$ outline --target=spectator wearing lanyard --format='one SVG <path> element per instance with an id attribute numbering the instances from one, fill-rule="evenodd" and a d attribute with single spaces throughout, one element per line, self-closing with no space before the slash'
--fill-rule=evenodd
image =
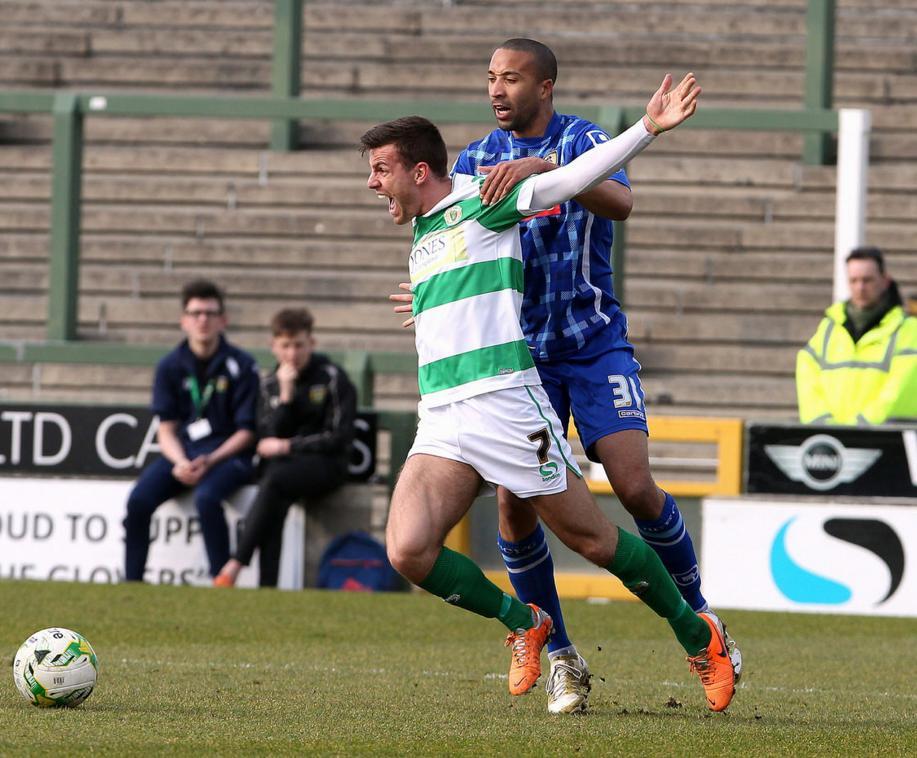
<path id="1" fill-rule="evenodd" d="M 259 382 L 255 358 L 229 343 L 222 334 L 227 324 L 222 293 L 214 283 L 197 279 L 183 287 L 181 327 L 187 338 L 157 364 L 153 389 L 152 412 L 159 417 L 158 442 L 163 456 L 145 468 L 128 497 L 126 520 L 125 581 L 143 581 L 146 568 L 152 515 L 162 503 L 192 489 L 212 576 L 216 575 L 229 557 L 229 532 L 221 502 L 251 480 Z"/>

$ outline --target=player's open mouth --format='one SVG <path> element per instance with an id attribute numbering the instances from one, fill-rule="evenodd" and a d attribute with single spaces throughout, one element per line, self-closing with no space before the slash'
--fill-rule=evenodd
<path id="1" fill-rule="evenodd" d="M 388 204 L 388 209 L 390 214 L 394 214 L 396 204 L 394 198 L 381 193 L 377 193 L 378 198 L 387 200 Z"/>
<path id="2" fill-rule="evenodd" d="M 498 103 L 494 103 L 492 107 L 497 118 L 506 118 L 510 112 L 510 110 L 508 106 Z"/>

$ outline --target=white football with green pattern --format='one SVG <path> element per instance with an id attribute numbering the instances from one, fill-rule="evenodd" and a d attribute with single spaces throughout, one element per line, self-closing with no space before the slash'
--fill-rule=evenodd
<path id="1" fill-rule="evenodd" d="M 97 680 L 98 670 L 97 657 L 89 642 L 79 633 L 63 628 L 49 628 L 37 632 L 29 637 L 18 650 L 13 663 L 13 678 L 20 693 L 35 706 L 44 707 L 75 706 L 83 702 L 92 692 Z"/>

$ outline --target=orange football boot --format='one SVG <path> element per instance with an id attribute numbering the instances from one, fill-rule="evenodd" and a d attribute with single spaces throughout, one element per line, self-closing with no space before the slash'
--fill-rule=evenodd
<path id="1" fill-rule="evenodd" d="M 719 625 L 709 614 L 703 612 L 698 614 L 707 624 L 711 631 L 711 640 L 706 649 L 702 650 L 696 655 L 687 657 L 691 671 L 698 674 L 704 687 L 708 707 L 714 711 L 723 711 L 728 707 L 735 692 L 735 674 L 727 645 Z"/>
<path id="2" fill-rule="evenodd" d="M 552 630 L 553 622 L 548 614 L 533 604 L 528 604 L 533 613 L 534 625 L 528 629 L 519 628 L 507 635 L 505 646 L 512 647 L 512 657 L 509 672 L 509 691 L 512 696 L 523 695 L 533 688 L 541 674 L 540 654 Z"/>

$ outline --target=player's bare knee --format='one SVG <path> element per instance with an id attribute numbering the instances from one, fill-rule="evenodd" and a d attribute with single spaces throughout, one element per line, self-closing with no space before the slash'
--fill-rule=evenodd
<path id="1" fill-rule="evenodd" d="M 664 503 L 664 496 L 651 478 L 647 478 L 625 483 L 615 487 L 615 492 L 625 509 L 634 517 L 645 520 L 654 520 L 660 517 Z"/>
<path id="2" fill-rule="evenodd" d="M 386 550 L 390 563 L 396 571 L 413 583 L 418 584 L 429 574 L 436 557 L 427 547 L 402 541 L 395 540 L 387 544 Z"/>
<path id="3" fill-rule="evenodd" d="M 387 556 L 393 568 L 400 574 L 409 580 L 415 583 L 421 581 L 424 577 L 416 577 L 417 570 L 415 557 L 393 545 L 389 544 L 387 547 Z"/>
<path id="4" fill-rule="evenodd" d="M 577 552 L 584 558 L 595 565 L 601 567 L 607 566 L 611 561 L 613 557 L 614 551 L 610 542 L 597 537 L 590 537 L 580 541 L 580 546 Z"/>

